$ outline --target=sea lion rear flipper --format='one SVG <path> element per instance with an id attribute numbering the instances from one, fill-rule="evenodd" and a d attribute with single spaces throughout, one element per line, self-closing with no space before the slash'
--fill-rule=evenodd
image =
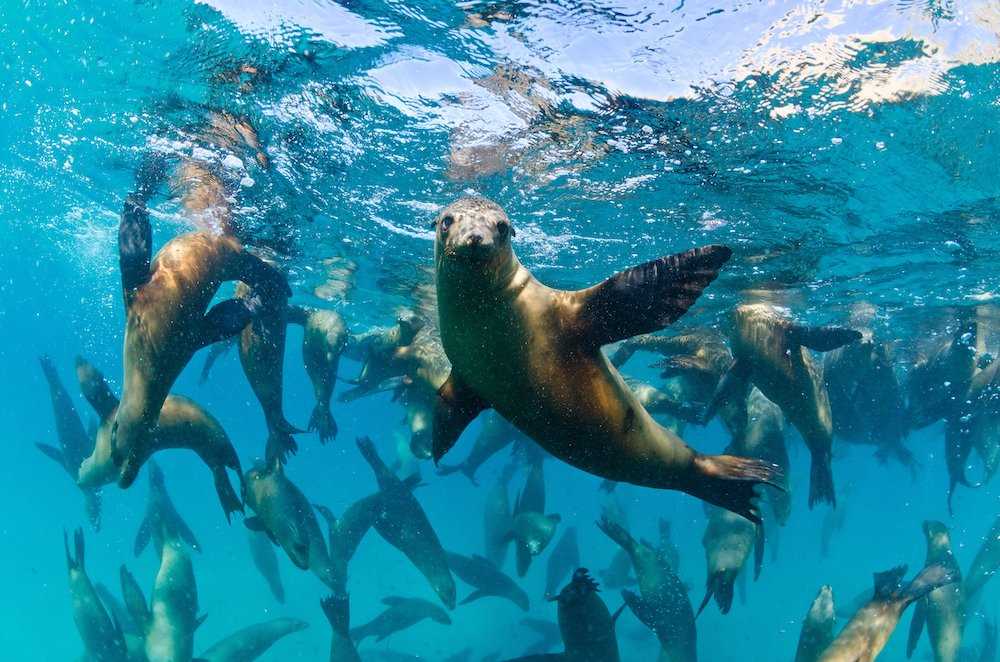
<path id="1" fill-rule="evenodd" d="M 452 372 L 438 391 L 438 395 L 434 407 L 432 428 L 433 440 L 433 457 L 435 464 L 453 447 L 466 427 L 483 411 L 490 406 Z"/>
<path id="2" fill-rule="evenodd" d="M 908 634 L 906 653 L 907 660 L 911 658 L 918 643 L 926 622 L 926 602 L 920 599 L 915 606 Z"/>
<path id="3" fill-rule="evenodd" d="M 119 245 L 119 260 L 123 292 L 126 306 L 130 304 L 134 291 L 149 281 L 152 252 L 152 235 L 148 212 L 144 200 L 133 194 L 126 198 L 120 221 L 118 237 Z"/>
<path id="4" fill-rule="evenodd" d="M 142 635 L 146 634 L 151 618 L 149 608 L 142 590 L 135 579 L 126 566 L 122 565 L 120 569 L 120 586 L 126 609 Z"/>
<path id="5" fill-rule="evenodd" d="M 679 488 L 696 497 L 740 515 L 755 524 L 760 524 L 762 520 L 759 508 L 754 501 L 758 496 L 755 491 L 757 484 L 766 484 L 783 491 L 784 489 L 778 482 L 782 476 L 779 466 L 755 459 L 729 455 L 707 455 L 695 454 L 690 479 Z"/>
<path id="6" fill-rule="evenodd" d="M 69 467 L 66 467 L 65 459 L 62 451 L 52 446 L 40 443 L 36 443 L 35 445 L 42 454 L 51 459 L 65 469 L 69 470 Z"/>
<path id="7" fill-rule="evenodd" d="M 252 313 L 245 299 L 234 298 L 223 301 L 213 306 L 202 319 L 201 326 L 201 347 L 206 347 L 230 338 L 241 332 L 252 320 Z"/>
<path id="8" fill-rule="evenodd" d="M 593 346 L 601 346 L 642 334 L 659 330 L 680 318 L 694 303 L 704 290 L 715 279 L 732 252 L 727 246 L 709 245 L 650 261 L 618 273 L 598 285 L 573 293 L 569 304 L 570 325 L 584 343 Z"/>
<path id="9" fill-rule="evenodd" d="M 827 352 L 862 339 L 862 334 L 856 330 L 833 326 L 809 326 L 797 324 L 790 324 L 787 331 L 789 340 L 794 343 L 819 352 Z"/>
<path id="10" fill-rule="evenodd" d="M 526 545 L 523 544 L 518 541 L 515 545 L 516 551 L 516 565 L 518 577 L 524 577 L 529 569 L 531 563 L 532 557 Z"/>
<path id="11" fill-rule="evenodd" d="M 832 508 L 836 508 L 836 496 L 832 468 L 832 457 L 830 452 L 814 452 L 811 457 L 809 506 L 810 510 L 817 503 L 830 503 Z"/>

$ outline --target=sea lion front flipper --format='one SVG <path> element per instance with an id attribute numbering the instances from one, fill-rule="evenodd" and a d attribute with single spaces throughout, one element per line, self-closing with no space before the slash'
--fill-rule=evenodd
<path id="1" fill-rule="evenodd" d="M 677 320 L 691 307 L 704 290 L 715 279 L 732 252 L 727 246 L 709 245 L 650 261 L 618 273 L 598 285 L 571 294 L 569 326 L 574 329 L 584 343 L 598 347 L 634 336 L 659 330 Z"/>
<path id="2" fill-rule="evenodd" d="M 433 440 L 432 445 L 433 459 L 436 465 L 440 460 L 456 443 L 464 430 L 483 410 L 490 408 L 488 404 L 452 372 L 444 384 L 440 387 L 434 407 L 432 429 Z"/>
<path id="3" fill-rule="evenodd" d="M 202 319 L 199 340 L 203 348 L 228 339 L 238 334 L 252 321 L 253 315 L 246 300 L 235 298 L 223 301 L 213 306 Z"/>
<path id="4" fill-rule="evenodd" d="M 819 352 L 827 352 L 862 339 L 862 334 L 856 330 L 833 326 L 810 326 L 795 324 L 790 324 L 788 328 L 788 337 L 791 342 Z"/>
<path id="5" fill-rule="evenodd" d="M 131 194 L 126 198 L 120 221 L 118 237 L 119 243 L 119 261 L 124 299 L 127 308 L 130 303 L 135 291 L 149 280 L 152 255 L 152 235 L 148 212 L 143 199 Z"/>
<path id="6" fill-rule="evenodd" d="M 926 604 L 924 600 L 919 600 L 915 606 L 909 630 L 906 651 L 907 660 L 911 658 L 918 643 L 926 622 Z"/>

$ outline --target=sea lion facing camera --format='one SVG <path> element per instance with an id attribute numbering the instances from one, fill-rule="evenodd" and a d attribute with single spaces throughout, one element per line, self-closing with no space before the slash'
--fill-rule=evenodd
<path id="1" fill-rule="evenodd" d="M 603 345 L 665 327 L 683 315 L 718 274 L 732 252 L 724 246 L 707 246 L 652 261 L 620 273 L 591 288 L 574 292 L 557 290 L 541 285 L 515 256 L 511 243 L 514 228 L 500 206 L 483 198 L 462 198 L 444 209 L 436 219 L 435 268 L 441 338 L 453 371 L 439 391 L 433 420 L 434 456 L 437 461 L 455 444 L 464 429 L 483 410 L 492 408 L 554 455 L 580 469 L 605 478 L 651 487 L 680 490 L 758 521 L 759 513 L 753 502 L 755 485 L 773 480 L 775 469 L 755 459 L 701 455 L 652 419 L 601 351 Z"/>

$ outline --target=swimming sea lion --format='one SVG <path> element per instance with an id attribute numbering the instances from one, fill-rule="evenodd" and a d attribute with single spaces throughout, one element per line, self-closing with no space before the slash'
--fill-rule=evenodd
<path id="1" fill-rule="evenodd" d="M 998 515 L 989 531 L 982 540 L 982 543 L 973 560 L 963 583 L 963 593 L 967 601 L 971 606 L 979 595 L 981 590 L 986 583 L 1000 568 L 1000 515 Z"/>
<path id="2" fill-rule="evenodd" d="M 195 536 L 174 506 L 166 489 L 163 472 L 156 463 L 151 460 L 147 463 L 149 467 L 149 493 L 146 512 L 137 532 L 134 544 L 134 555 L 139 556 L 148 544 L 154 532 L 163 531 L 162 535 L 182 541 L 196 551 L 202 551 Z"/>
<path id="3" fill-rule="evenodd" d="M 515 542 L 518 577 L 525 577 L 533 557 L 542 553 L 553 537 L 557 526 L 561 520 L 559 515 L 545 513 L 545 484 L 542 461 L 538 461 L 530 466 L 525 485 L 516 502 L 513 510 L 509 538 Z"/>
<path id="4" fill-rule="evenodd" d="M 728 448 L 726 452 L 757 458 L 777 466 L 781 471 L 781 478 L 776 481 L 782 489 L 766 489 L 766 496 L 777 523 L 782 527 L 789 519 L 791 508 L 791 495 L 788 483 L 789 467 L 790 463 L 784 436 L 784 418 L 780 408 L 768 399 L 756 388 L 752 388 L 744 407 L 747 419 L 739 443 Z"/>
<path id="5" fill-rule="evenodd" d="M 786 317 L 782 310 L 770 304 L 742 304 L 733 311 L 732 345 L 735 362 L 721 382 L 705 417 L 710 418 L 716 407 L 741 393 L 747 381 L 754 384 L 769 400 L 777 404 L 800 433 L 810 451 L 812 459 L 809 502 L 810 509 L 816 502 L 828 502 L 835 507 L 836 499 L 832 471 L 832 422 L 829 401 L 820 371 L 807 349 L 825 352 L 858 340 L 862 335 L 854 330 L 837 327 L 819 327 L 796 324 Z"/>
<path id="6" fill-rule="evenodd" d="M 372 525 L 381 537 L 404 554 L 425 577 L 443 603 L 451 610 L 455 607 L 456 587 L 442 546 L 422 507 L 411 492 L 411 488 L 392 473 L 380 458 L 371 440 L 365 436 L 357 441 L 359 450 L 372 469 L 380 488 L 382 512 Z"/>
<path id="7" fill-rule="evenodd" d="M 558 604 L 558 620 L 565 647 L 565 659 L 575 662 L 618 662 L 620 658 L 615 631 L 615 623 L 625 606 L 624 604 L 612 615 L 598 594 L 598 587 L 585 568 L 580 568 L 575 571 L 571 582 L 554 599 Z"/>
<path id="8" fill-rule="evenodd" d="M 85 548 L 82 528 L 74 531 L 75 558 L 71 555 L 67 536 L 64 531 L 64 546 L 68 570 L 70 592 L 72 596 L 73 618 L 88 655 L 97 662 L 125 662 L 127 655 L 126 643 L 120 624 L 113 620 L 106 610 L 86 573 L 84 552 Z"/>
<path id="9" fill-rule="evenodd" d="M 397 632 L 408 628 L 427 619 L 449 626 L 452 622 L 446 611 L 431 602 L 422 599 L 391 596 L 383 599 L 382 603 L 388 607 L 372 620 L 364 625 L 351 629 L 350 635 L 353 640 L 359 643 L 368 637 L 374 636 L 378 642 Z"/>
<path id="10" fill-rule="evenodd" d="M 708 522 L 702 542 L 706 555 L 707 575 L 705 596 L 698 610 L 699 615 L 713 596 L 722 614 L 727 614 L 731 609 L 736 579 L 742 571 L 753 550 L 755 559 L 754 580 L 759 575 L 763 560 L 763 549 L 764 545 L 762 525 L 753 523 L 736 516 L 732 512 L 717 508 L 708 508 Z"/>
<path id="11" fill-rule="evenodd" d="M 490 561 L 479 555 L 466 556 L 449 552 L 448 557 L 449 566 L 454 574 L 460 579 L 475 589 L 472 593 L 459 603 L 464 605 L 483 598 L 492 596 L 506 599 L 512 602 L 525 611 L 529 611 L 529 597 L 521 588 Z"/>
<path id="12" fill-rule="evenodd" d="M 961 645 L 966 612 L 960 568 L 952 552 L 949 531 L 941 522 L 925 521 L 923 527 L 927 542 L 927 554 L 926 565 L 938 565 L 946 569 L 956 582 L 932 591 L 916 603 L 909 633 L 907 648 L 907 658 L 911 657 L 926 624 L 929 639 L 935 662 L 957 662 Z"/>
<path id="13" fill-rule="evenodd" d="M 796 653 L 795 662 L 816 662 L 833 640 L 836 621 L 832 588 L 825 584 L 820 589 L 803 621 Z"/>
<path id="14" fill-rule="evenodd" d="M 202 653 L 197 659 L 204 662 L 251 662 L 261 656 L 279 640 L 289 635 L 303 630 L 309 627 L 308 623 L 297 619 L 285 618 L 277 618 L 272 620 L 252 625 L 236 632 L 221 640 Z"/>
<path id="15" fill-rule="evenodd" d="M 484 555 L 499 568 L 502 568 L 506 559 L 510 539 L 508 535 L 512 525 L 512 517 L 509 500 L 508 484 L 516 468 L 515 464 L 507 464 L 501 472 L 496 482 L 486 494 L 483 519 L 484 541 Z"/>
<path id="16" fill-rule="evenodd" d="M 548 557 L 546 566 L 545 593 L 546 597 L 554 596 L 558 587 L 572 571 L 579 567 L 580 559 L 576 527 L 568 527 L 564 532 L 558 543 L 556 543 Z"/>
<path id="17" fill-rule="evenodd" d="M 315 508 L 326 521 L 328 528 L 328 550 L 332 568 L 340 593 L 346 594 L 348 565 L 364 537 L 379 517 L 384 515 L 383 495 L 379 492 L 360 499 L 352 504 L 337 518 L 330 509 L 319 504 L 313 504 Z M 409 486 L 415 486 L 410 481 Z"/>
<path id="18" fill-rule="evenodd" d="M 337 435 L 337 426 L 330 410 L 330 401 L 336 382 L 339 363 L 341 354 L 348 341 L 348 331 L 340 315 L 336 311 L 292 306 L 288 313 L 288 321 L 303 326 L 303 340 L 302 351 L 305 368 L 313 387 L 316 403 L 309 421 L 308 430 L 316 432 L 324 443 Z"/>
<path id="19" fill-rule="evenodd" d="M 285 595 L 276 553 L 273 545 L 266 533 L 254 531 L 245 527 L 250 554 L 255 567 L 265 580 L 276 601 L 282 605 L 285 601 Z"/>
<path id="20" fill-rule="evenodd" d="M 960 403 L 953 405 L 953 411 L 945 421 L 945 456 L 949 479 L 948 505 L 951 512 L 953 494 L 958 483 L 970 487 L 979 487 L 989 482 L 1000 467 L 1000 428 L 996 425 L 1000 412 L 1000 361 L 995 361 L 986 368 L 976 373 Z M 983 465 L 983 476 L 977 483 L 971 483 L 965 474 L 971 450 L 976 450 Z"/>
<path id="21" fill-rule="evenodd" d="M 952 583 L 957 580 L 941 565 L 926 566 L 905 588 L 902 582 L 907 566 L 901 566 L 874 575 L 875 588 L 873 597 L 859 609 L 816 662 L 872 662 L 881 652 L 898 623 L 903 612 L 911 604 L 935 589 Z"/>
<path id="22" fill-rule="evenodd" d="M 467 477 L 474 486 L 478 485 L 475 475 L 480 467 L 489 459 L 499 451 L 514 443 L 516 439 L 523 438 L 523 434 L 499 415 L 494 412 L 489 412 L 484 418 L 482 427 L 468 456 L 461 463 L 453 465 L 441 464 L 438 468 L 439 475 L 447 475 L 458 471 Z"/>
<path id="23" fill-rule="evenodd" d="M 755 460 L 699 454 L 653 420 L 602 353 L 601 346 L 664 327 L 681 316 L 715 277 L 732 252 L 726 247 L 710 246 L 663 258 L 626 270 L 591 288 L 572 293 L 544 287 L 519 263 L 511 247 L 512 225 L 501 207 L 483 198 L 463 198 L 444 209 L 436 218 L 435 268 L 441 338 L 453 371 L 441 387 L 434 411 L 434 460 L 438 460 L 455 444 L 465 427 L 482 411 L 491 407 L 549 452 L 580 469 L 608 479 L 657 488 L 677 489 L 759 520 L 753 500 L 755 484 L 772 480 L 775 470 Z"/>
<path id="24" fill-rule="evenodd" d="M 48 356 L 41 356 L 39 361 L 49 387 L 49 391 L 56 425 L 58 447 L 37 443 L 36 447 L 45 455 L 57 463 L 77 483 L 78 470 L 82 462 L 92 451 L 94 443 L 93 436 L 87 433 L 71 398 L 60 380 L 54 364 Z M 78 485 L 84 498 L 85 508 L 89 520 L 94 530 L 99 532 L 101 524 L 101 494 L 99 489 L 85 488 Z"/>
<path id="25" fill-rule="evenodd" d="M 919 356 L 909 372 L 907 384 L 909 416 L 909 422 L 913 429 L 920 429 L 941 419 L 951 417 L 967 392 L 976 370 L 976 356 L 977 326 L 976 321 L 963 312 L 955 321 L 954 330 L 947 338 L 939 341 L 927 352 Z"/>
<path id="26" fill-rule="evenodd" d="M 331 626 L 332 634 L 328 660 L 332 662 L 362 662 L 350 634 L 350 608 L 348 596 L 331 595 L 321 601 L 321 606 L 326 617 Z"/>

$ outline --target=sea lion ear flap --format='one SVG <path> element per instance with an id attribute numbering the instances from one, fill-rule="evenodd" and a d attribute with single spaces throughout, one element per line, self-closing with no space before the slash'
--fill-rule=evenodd
<path id="1" fill-rule="evenodd" d="M 790 341 L 797 344 L 819 352 L 827 352 L 862 339 L 862 334 L 856 330 L 833 326 L 819 326 L 790 325 L 788 332 Z"/>
<path id="2" fill-rule="evenodd" d="M 453 372 L 439 390 L 434 407 L 432 429 L 432 451 L 435 464 L 455 445 L 464 430 L 481 412 L 490 407 L 474 391 L 463 383 Z"/>
<path id="3" fill-rule="evenodd" d="M 638 335 L 660 330 L 680 318 L 694 303 L 705 289 L 718 275 L 722 267 L 733 253 L 727 246 L 711 245 L 664 257 L 625 270 L 590 288 L 571 294 L 569 327 L 574 330 L 585 343 L 594 346 L 602 346 Z"/>

